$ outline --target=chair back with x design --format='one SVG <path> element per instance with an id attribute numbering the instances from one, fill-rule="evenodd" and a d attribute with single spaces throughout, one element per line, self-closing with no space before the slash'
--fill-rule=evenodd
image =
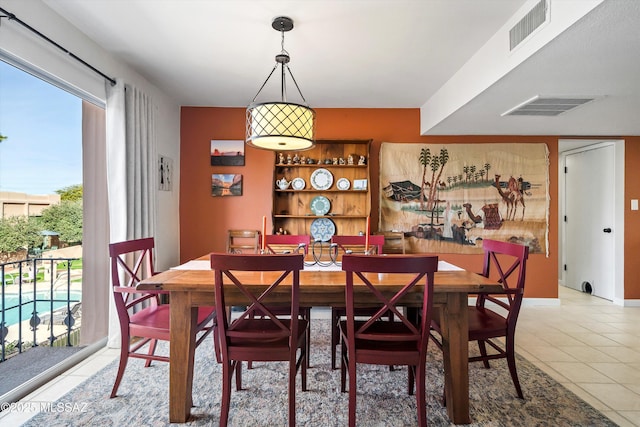
<path id="1" fill-rule="evenodd" d="M 383 253 L 383 247 L 385 240 L 384 235 L 369 235 L 369 248 L 365 248 L 366 240 L 366 236 L 362 235 L 350 235 L 346 236 L 340 235 L 332 236 L 331 242 L 336 244 L 338 248 L 343 254 L 352 253 L 363 253 L 375 247 L 374 253 L 379 255 Z"/>
<path id="2" fill-rule="evenodd" d="M 222 309 L 226 306 L 224 294 L 233 291 L 242 295 L 246 298 L 247 309 L 238 316 L 233 322 L 229 322 L 223 311 L 218 317 L 223 358 L 225 354 L 243 352 L 242 348 L 235 348 L 232 344 L 234 339 L 247 339 L 265 342 L 280 340 L 284 337 L 295 337 L 298 331 L 299 291 L 299 272 L 303 267 L 303 254 L 293 254 L 264 255 L 256 254 L 221 254 L 213 253 L 211 257 L 211 267 L 215 272 L 215 282 L 216 306 Z M 274 314 L 268 299 L 284 281 L 291 286 L 291 295 L 289 307 L 290 322 Z M 272 283 L 266 287 L 262 286 L 258 287 L 243 282 L 242 272 L 256 272 L 274 272 Z M 244 355 L 245 360 L 261 360 L 258 354 Z M 291 280 L 285 280 L 290 276 Z"/>
<path id="3" fill-rule="evenodd" d="M 215 280 L 215 296 L 218 315 L 223 384 L 222 388 L 220 426 L 226 426 L 230 409 L 231 377 L 235 372 L 236 380 L 236 389 L 241 389 L 241 365 L 243 361 L 278 361 L 289 362 L 289 426 L 295 425 L 295 382 L 296 374 L 300 369 L 302 380 L 302 390 L 306 391 L 307 343 L 308 320 L 299 319 L 299 273 L 304 265 L 304 254 L 283 254 L 271 255 L 249 254 L 221 254 L 213 253 L 210 258 Z M 225 313 L 225 294 L 232 292 L 236 297 L 242 295 L 246 300 L 247 310 L 230 322 Z M 283 318 L 274 313 L 272 296 L 278 293 L 278 287 L 282 285 L 291 286 L 290 298 L 287 298 L 288 318 Z M 247 272 L 260 272 L 263 280 L 270 281 L 271 285 L 257 285 L 250 280 Z"/>
<path id="4" fill-rule="evenodd" d="M 143 238 L 110 244 L 109 248 L 111 260 L 111 268 L 112 282 L 116 308 L 119 319 L 129 319 L 129 310 L 145 301 L 154 306 L 159 304 L 158 295 L 166 292 L 158 292 L 146 291 L 142 294 L 134 288 L 142 280 L 155 274 L 153 260 L 154 238 Z"/>
<path id="5" fill-rule="evenodd" d="M 492 240 L 483 240 L 484 260 L 482 274 L 486 277 L 493 277 L 502 284 L 504 292 L 499 295 L 503 298 L 488 294 L 479 294 L 476 303 L 476 307 L 481 308 L 489 301 L 501 307 L 507 311 L 507 328 L 515 328 L 523 298 L 526 274 L 526 262 L 528 258 L 529 248 L 528 246 Z"/>
<path id="6" fill-rule="evenodd" d="M 438 256 L 394 255 L 358 255 L 346 254 L 342 260 L 342 268 L 346 273 L 346 320 L 339 323 L 342 342 L 341 391 L 345 392 L 347 371 L 349 380 L 349 426 L 356 427 L 356 365 L 360 363 L 386 365 L 406 365 L 408 373 L 408 393 L 412 394 L 415 383 L 418 425 L 426 427 L 426 406 L 425 373 L 426 355 L 433 304 L 434 277 L 438 267 Z M 358 314 L 356 307 L 371 302 L 377 308 L 366 320 L 355 320 Z M 412 298 L 412 302 L 420 305 L 418 311 L 407 309 L 411 316 L 405 313 L 401 306 L 406 303 L 408 298 Z M 381 275 L 386 276 L 393 285 L 392 290 L 376 282 Z M 392 312 L 396 321 L 379 321 Z M 370 296 L 365 301 L 364 295 Z"/>
<path id="7" fill-rule="evenodd" d="M 307 256 L 311 240 L 309 235 L 272 234 L 260 237 L 265 239 L 265 248 L 269 254 L 286 253 L 302 253 Z"/>

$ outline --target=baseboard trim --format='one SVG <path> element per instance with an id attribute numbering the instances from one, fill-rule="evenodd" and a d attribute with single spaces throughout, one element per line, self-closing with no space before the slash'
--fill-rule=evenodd
<path id="1" fill-rule="evenodd" d="M 613 300 L 613 304 L 625 307 L 640 307 L 640 299 L 620 299 L 616 298 Z"/>

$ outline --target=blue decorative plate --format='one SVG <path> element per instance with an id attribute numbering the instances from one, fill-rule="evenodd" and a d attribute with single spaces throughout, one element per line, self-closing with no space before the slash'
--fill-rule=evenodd
<path id="1" fill-rule="evenodd" d="M 312 199 L 310 206 L 311 210 L 315 215 L 320 216 L 324 215 L 328 213 L 330 209 L 330 202 L 328 198 L 324 196 L 317 196 Z"/>
<path id="2" fill-rule="evenodd" d="M 313 221 L 310 228 L 310 233 L 315 241 L 328 241 L 332 238 L 336 231 L 334 222 L 328 218 L 318 218 Z"/>

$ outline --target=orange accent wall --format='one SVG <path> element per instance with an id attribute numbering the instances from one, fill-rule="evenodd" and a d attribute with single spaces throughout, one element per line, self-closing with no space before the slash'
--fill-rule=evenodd
<path id="1" fill-rule="evenodd" d="M 182 107 L 181 113 L 180 250 L 182 262 L 210 252 L 225 250 L 227 229 L 260 229 L 263 214 L 267 216 L 267 229 L 271 230 L 271 202 L 273 169 L 275 153 L 246 147 L 245 166 L 210 167 L 209 149 L 211 140 L 245 139 L 245 108 Z M 528 265 L 526 296 L 530 298 L 557 298 L 558 276 L 558 218 L 557 193 L 558 136 L 420 136 L 420 109 L 316 109 L 317 117 L 316 138 L 321 139 L 373 139 L 370 155 L 372 203 L 371 218 L 378 218 L 378 204 L 379 184 L 376 178 L 379 171 L 379 151 L 381 142 L 424 143 L 546 143 L 550 152 L 550 183 L 549 256 L 537 254 L 531 255 Z M 211 197 L 211 173 L 239 173 L 243 175 L 243 195 L 239 197 Z M 626 151 L 626 200 L 632 197 L 640 199 L 640 189 L 636 188 L 640 177 L 640 171 L 632 169 L 640 157 L 640 138 L 627 138 Z M 640 211 L 625 211 L 627 238 L 625 242 L 627 256 L 640 253 Z M 640 273 L 640 263 L 625 263 L 626 290 L 624 298 L 640 298 L 640 286 L 629 280 Z M 440 258 L 480 272 L 482 260 L 480 255 L 441 254 Z M 377 231 L 377 224 L 372 224 L 372 231 Z"/>
<path id="2" fill-rule="evenodd" d="M 625 299 L 640 299 L 640 263 L 637 258 L 640 254 L 640 211 L 630 211 L 630 199 L 640 199 L 640 137 L 636 136 L 634 137 L 625 137 L 625 198 L 624 196 L 625 212 L 624 218 L 625 226 L 625 241 L 624 245 L 625 261 L 624 265 L 625 287 Z"/>

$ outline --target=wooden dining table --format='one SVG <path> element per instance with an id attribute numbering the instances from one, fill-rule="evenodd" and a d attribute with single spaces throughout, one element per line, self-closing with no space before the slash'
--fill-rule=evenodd
<path id="1" fill-rule="evenodd" d="M 136 286 L 138 290 L 161 290 L 170 292 L 170 378 L 169 421 L 173 423 L 183 423 L 189 420 L 192 403 L 192 389 L 194 369 L 195 337 L 194 333 L 197 317 L 197 306 L 215 306 L 214 285 L 214 271 L 202 267 L 209 260 L 206 256 L 178 268 L 166 271 L 145 279 Z M 441 261 L 434 282 L 434 305 L 441 310 L 446 399 L 449 418 L 454 424 L 467 424 L 471 422 L 469 412 L 468 342 L 468 322 L 467 315 L 468 295 L 479 292 L 499 293 L 503 288 L 500 284 L 479 274 L 457 268 Z M 345 306 L 345 273 L 336 268 L 320 268 L 306 267 L 300 273 L 300 305 L 316 307 L 323 306 Z M 275 276 L 265 272 L 245 272 L 238 278 L 254 287 L 266 289 Z M 382 292 L 394 292 L 401 285 L 394 283 L 388 275 L 378 274 L 369 277 Z M 422 288 L 416 287 L 415 291 L 406 295 L 402 303 L 408 307 L 420 305 Z M 283 283 L 278 288 L 282 291 L 271 296 L 270 303 L 286 303 L 291 293 Z M 242 295 L 224 292 L 228 305 L 241 305 L 247 303 Z"/>

